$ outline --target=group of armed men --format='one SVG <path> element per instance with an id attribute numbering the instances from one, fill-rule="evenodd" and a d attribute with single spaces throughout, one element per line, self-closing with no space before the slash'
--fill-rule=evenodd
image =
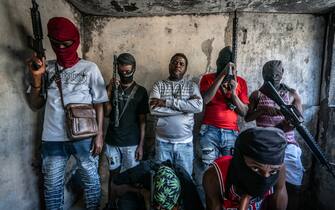
<path id="1" fill-rule="evenodd" d="M 67 162 L 70 156 L 74 156 L 83 187 L 86 209 L 95 210 L 100 208 L 101 196 L 100 178 L 98 172 L 98 158 L 103 149 L 108 161 L 109 171 L 108 202 L 104 209 L 135 210 L 149 209 L 162 210 L 194 210 L 247 209 L 251 210 L 266 209 L 297 209 L 299 194 L 304 170 L 300 159 L 301 151 L 295 137 L 293 128 L 285 119 L 276 103 L 259 90 L 254 90 L 248 98 L 247 83 L 243 78 L 236 75 L 237 71 L 232 61 L 232 53 L 229 47 L 222 48 L 216 61 L 217 69 L 215 73 L 204 74 L 198 85 L 184 77 L 188 66 L 188 58 L 181 52 L 172 56 L 168 65 L 169 77 L 154 83 L 149 95 L 144 87 L 135 82 L 133 78 L 137 69 L 135 57 L 128 53 L 122 53 L 117 58 L 117 70 L 120 80 L 111 79 L 107 87 L 96 64 L 78 57 L 77 50 L 80 43 L 79 31 L 71 21 L 63 17 L 53 17 L 47 23 L 48 35 L 52 48 L 56 55 L 56 60 L 46 61 L 33 55 L 28 64 L 32 78 L 29 93 L 30 104 L 34 109 L 45 108 L 42 138 L 42 168 L 44 187 L 44 198 L 46 209 L 51 210 L 63 209 L 64 201 L 64 176 Z M 57 67 L 61 73 L 64 104 L 73 103 L 93 104 L 96 112 L 99 130 L 98 135 L 92 138 L 74 141 L 68 138 L 65 127 L 65 116 L 58 87 L 52 79 Z M 282 61 L 272 60 L 264 64 L 262 74 L 264 81 L 270 81 L 286 103 L 294 105 L 302 113 L 301 101 L 297 92 L 281 82 L 284 71 Z M 153 160 L 143 160 L 146 120 L 148 112 L 157 118 L 155 129 L 155 156 Z M 201 154 L 201 161 L 195 163 L 193 139 L 194 115 L 203 111 L 204 115 L 199 133 Z M 244 117 L 245 121 L 256 121 L 257 127 L 238 132 L 238 116 Z M 47 88 L 47 98 L 40 94 L 43 75 L 47 75 L 47 79 L 51 81 Z M 105 137 L 103 130 L 104 116 L 110 120 Z M 119 116 L 115 116 L 113 101 L 117 97 Z M 32 66 L 33 61 L 42 67 L 35 70 Z M 232 71 L 232 78 L 226 80 L 229 69 Z M 117 94 L 113 94 L 113 88 L 117 86 Z"/>

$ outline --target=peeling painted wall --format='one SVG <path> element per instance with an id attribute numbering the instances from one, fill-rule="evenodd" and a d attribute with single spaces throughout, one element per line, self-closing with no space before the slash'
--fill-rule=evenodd
<path id="1" fill-rule="evenodd" d="M 94 27 L 85 27 L 85 33 L 91 29 L 90 34 L 85 34 L 85 41 L 90 40 L 91 46 L 85 46 L 85 57 L 96 62 L 101 69 L 107 82 L 112 77 L 112 58 L 114 53 L 119 54 L 126 51 L 135 55 L 137 62 L 137 70 L 135 74 L 135 79 L 149 89 L 157 79 L 167 78 L 168 74 L 168 62 L 172 55 L 178 52 L 184 52 L 189 59 L 189 64 L 187 74 L 197 77 L 206 71 L 213 68 L 218 52 L 226 43 L 225 36 L 225 28 L 227 27 L 228 15 L 215 15 L 213 16 L 175 16 L 167 17 L 118 19 L 116 18 L 97 18 Z M 99 26 L 104 25 L 104 27 Z"/>
<path id="2" fill-rule="evenodd" d="M 120 0 L 67 0 L 83 13 L 90 15 L 121 17 L 138 16 L 155 16 L 189 14 L 211 14 L 216 13 L 231 12 L 235 10 L 242 11 L 265 12 L 277 12 L 300 13 L 318 13 L 328 11 L 335 6 L 335 0 L 284 0 L 212 0 L 207 1 L 195 0 Z"/>
<path id="3" fill-rule="evenodd" d="M 117 18 L 81 16 L 63 0 L 59 1 L 44 0 L 39 2 L 44 30 L 47 19 L 53 16 L 67 16 L 80 26 L 82 42 L 81 48 L 83 57 L 98 64 L 103 74 L 105 81 L 109 81 L 112 75 L 112 59 L 114 53 L 129 52 L 135 55 L 138 64 L 135 79 L 138 83 L 143 85 L 149 90 L 156 80 L 167 78 L 168 74 L 168 63 L 171 56 L 177 52 L 184 52 L 189 58 L 188 76 L 197 81 L 204 72 L 215 71 L 215 63 L 219 50 L 231 42 L 232 17 L 227 14 L 198 15 L 181 15 L 158 17 Z M 0 209 L 39 209 L 39 195 L 37 175 L 33 168 L 38 169 L 39 163 L 37 154 L 40 143 L 41 122 L 42 112 L 32 112 L 28 107 L 24 92 L 26 87 L 24 77 L 24 58 L 29 57 L 31 51 L 27 50 L 25 43 L 26 34 L 31 34 L 31 26 L 29 14 L 30 1 L 13 0 L 0 3 L 0 24 L 2 28 L 0 32 L 0 95 L 1 99 L 0 110 L 0 132 L 3 136 L 0 151 L 1 166 L 0 171 Z M 284 79 L 288 85 L 294 87 L 302 97 L 305 111 L 304 115 L 307 123 L 313 134 L 316 132 L 317 113 L 319 108 L 319 100 L 322 50 L 324 34 L 324 21 L 321 17 L 310 15 L 243 13 L 239 13 L 239 44 L 237 62 L 239 73 L 248 80 L 249 93 L 261 85 L 261 67 L 268 59 L 282 59 L 285 67 Z M 154 119 L 150 117 L 148 122 L 147 137 L 150 146 L 154 137 L 153 129 Z M 49 42 L 44 40 L 48 60 L 54 58 Z M 304 161 L 306 168 L 310 168 L 310 154 L 306 151 Z M 107 173 L 105 168 L 102 172 L 103 185 L 106 189 Z M 242 129 L 253 124 L 247 125 L 241 122 Z M 327 193 L 332 190 L 322 186 Z"/>
<path id="4" fill-rule="evenodd" d="M 335 105 L 334 96 L 335 88 L 334 84 L 335 80 L 335 13 L 329 16 L 328 34 L 326 40 L 326 49 L 323 73 L 322 76 L 321 95 L 320 100 L 319 125 L 319 136 L 318 141 L 325 152 L 326 156 L 334 165 L 335 161 Z M 320 164 L 316 164 L 314 168 L 314 190 L 316 194 L 316 205 L 319 210 L 335 209 L 334 199 L 335 187 L 335 180 L 325 168 L 320 166 Z M 335 171 L 335 165 L 333 167 Z"/>
<path id="5" fill-rule="evenodd" d="M 213 15 L 199 16 L 183 15 L 163 17 L 143 17 L 123 18 L 89 17 L 87 24 L 84 20 L 85 41 L 89 40 L 84 48 L 84 56 L 88 59 L 97 62 L 103 73 L 105 81 L 109 81 L 112 75 L 112 58 L 114 53 L 130 52 L 136 57 L 138 64 L 135 80 L 149 90 L 155 81 L 167 78 L 168 74 L 168 63 L 171 56 L 178 51 L 186 54 L 189 60 L 189 66 L 187 74 L 197 82 L 203 73 L 216 70 L 215 62 L 220 49 L 231 43 L 232 25 L 232 17 L 227 14 L 222 15 Z M 317 117 L 319 106 L 319 98 L 323 49 L 323 42 L 325 30 L 325 20 L 320 16 L 296 14 L 272 14 L 250 13 L 239 13 L 239 36 L 237 62 L 239 75 L 243 76 L 248 81 L 249 95 L 254 90 L 260 87 L 262 83 L 261 69 L 265 62 L 272 59 L 279 59 L 283 61 L 285 70 L 284 79 L 286 84 L 296 89 L 301 96 L 303 102 L 305 122 L 312 132 L 316 135 Z M 311 154 L 302 141 L 300 140 L 304 153 L 303 160 L 307 174 L 311 171 Z M 149 118 L 149 127 L 147 137 L 150 146 L 154 138 L 153 129 L 153 119 Z M 242 129 L 253 126 L 253 122 L 246 124 L 241 120 L 240 125 Z M 309 186 L 309 179 L 308 174 L 305 180 L 305 185 Z M 201 120 L 201 115 L 196 118 Z"/>
<path id="6" fill-rule="evenodd" d="M 26 210 L 39 209 L 40 203 L 37 177 L 39 165 L 38 151 L 40 143 L 41 122 L 42 112 L 32 112 L 28 106 L 25 96 L 26 82 L 24 78 L 25 67 L 24 60 L 28 58 L 32 53 L 27 47 L 26 37 L 31 34 L 30 8 L 31 1 L 27 0 L 0 1 L 0 56 L 0 96 L 1 100 L 0 107 L 0 132 L 1 136 L 0 155 L 0 209 L 18 209 Z M 76 22 L 78 15 L 65 1 L 59 1 L 45 0 L 39 2 L 44 34 L 46 35 L 46 25 L 47 19 L 53 16 L 66 16 Z M 44 40 L 47 58 L 54 58 L 49 42 Z"/>

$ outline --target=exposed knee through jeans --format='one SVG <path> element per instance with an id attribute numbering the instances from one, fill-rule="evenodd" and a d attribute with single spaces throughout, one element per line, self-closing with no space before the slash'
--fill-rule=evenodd
<path id="1" fill-rule="evenodd" d="M 206 166 L 207 166 L 211 163 L 217 158 L 221 156 L 228 155 L 232 155 L 231 152 L 234 147 L 235 141 L 237 137 L 238 133 L 237 131 L 217 128 L 213 126 L 207 125 L 202 125 L 200 131 L 200 144 L 202 155 L 201 160 L 202 158 L 202 163 Z"/>

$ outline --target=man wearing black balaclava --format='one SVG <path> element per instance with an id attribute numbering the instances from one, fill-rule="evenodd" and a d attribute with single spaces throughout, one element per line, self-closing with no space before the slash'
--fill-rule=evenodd
<path id="1" fill-rule="evenodd" d="M 217 67 L 217 71 L 214 73 L 207 74 L 202 77 L 200 83 L 200 91 L 202 95 L 205 106 L 204 107 L 204 115 L 200 131 L 201 163 L 195 165 L 195 180 L 199 188 L 199 193 L 202 194 L 201 184 L 203 172 L 205 171 L 209 164 L 219 157 L 225 155 L 231 155 L 231 150 L 234 146 L 237 135 L 239 130 L 238 125 L 238 115 L 243 116 L 246 114 L 249 101 L 246 81 L 241 77 L 237 75 L 237 70 L 232 58 L 233 56 L 230 47 L 224 47 L 219 53 L 216 63 Z"/>
<path id="2" fill-rule="evenodd" d="M 144 143 L 146 114 L 149 112 L 148 97 L 146 89 L 136 83 L 133 79 L 136 68 L 136 60 L 130 53 L 121 53 L 117 59 L 117 70 L 120 80 L 116 82 L 114 77 L 112 78 L 108 86 L 107 91 L 110 101 L 104 105 L 105 111 L 105 116 L 109 118 L 109 125 L 105 139 L 106 143 L 106 149 L 105 153 L 109 162 L 110 177 L 109 178 L 109 192 L 110 192 L 111 182 L 114 175 L 138 165 L 143 156 L 143 147 Z M 118 203 L 120 210 L 124 209 L 131 210 L 131 200 L 133 200 L 132 195 L 127 195 L 121 198 Z M 114 110 L 117 108 L 113 103 L 115 95 L 117 96 L 116 103 L 118 103 L 118 116 Z M 113 204 L 108 202 L 106 209 L 110 208 Z M 115 82 L 117 88 L 113 90 Z M 117 94 L 113 94 L 116 89 Z M 109 194 L 109 201 L 110 199 L 110 193 Z"/>
<path id="3" fill-rule="evenodd" d="M 304 169 L 301 160 L 301 150 L 296 140 L 294 130 L 285 119 L 276 103 L 268 97 L 266 95 L 266 90 L 263 85 L 260 89 L 253 92 L 250 96 L 250 100 L 249 109 L 245 119 L 247 122 L 256 120 L 257 126 L 266 127 L 276 127 L 282 129 L 285 133 L 286 140 L 288 145 L 285 151 L 285 157 L 284 161 L 286 168 L 286 186 L 288 193 L 288 210 L 293 210 L 298 209 L 299 203 L 299 192 L 301 187 Z M 283 76 L 284 70 L 281 60 L 272 60 L 265 63 L 262 73 L 264 82 L 270 82 L 275 88 L 286 104 L 293 105 L 302 113 L 302 105 L 300 97 L 295 90 L 282 83 L 281 82 Z"/>
<path id="4" fill-rule="evenodd" d="M 224 156 L 217 159 L 212 163 L 204 175 L 203 181 L 203 185 L 206 195 L 206 205 L 208 210 L 228 209 L 245 210 L 249 209 L 256 210 L 271 210 L 275 209 L 282 210 L 286 209 L 287 203 L 287 197 L 285 183 L 285 168 L 283 162 L 285 153 L 286 141 L 284 132 L 276 128 L 262 128 L 258 127 L 248 129 L 242 132 L 237 138 L 233 156 Z"/>

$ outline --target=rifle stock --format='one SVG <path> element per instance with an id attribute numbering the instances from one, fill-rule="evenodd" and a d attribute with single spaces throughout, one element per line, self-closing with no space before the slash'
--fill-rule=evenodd
<path id="1" fill-rule="evenodd" d="M 335 173 L 330 163 L 327 159 L 323 152 L 315 140 L 313 136 L 309 131 L 303 124 L 303 120 L 301 115 L 297 109 L 292 105 L 287 105 L 283 100 L 274 87 L 271 83 L 272 82 L 267 81 L 261 89 L 262 94 L 263 93 L 271 99 L 279 106 L 282 113 L 287 121 L 293 125 L 304 140 L 314 156 L 319 160 L 322 165 L 326 167 L 329 173 L 335 178 Z"/>

